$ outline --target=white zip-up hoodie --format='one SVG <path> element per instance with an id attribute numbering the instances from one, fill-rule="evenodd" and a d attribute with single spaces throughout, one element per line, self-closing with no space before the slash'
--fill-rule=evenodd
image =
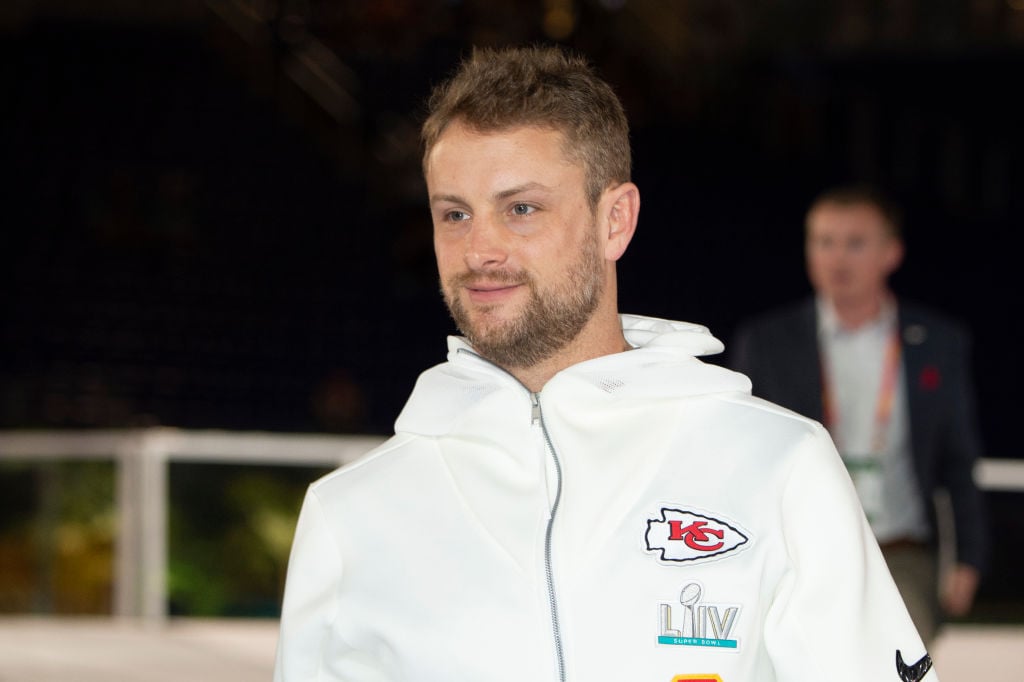
<path id="1" fill-rule="evenodd" d="M 448 361 L 422 373 L 389 441 L 359 460 L 328 475 L 310 486 L 296 530 L 283 605 L 275 681 L 618 682 L 691 680 L 815 682 L 917 680 L 930 663 L 889 574 L 840 459 L 821 425 L 752 396 L 745 376 L 699 361 L 695 356 L 722 351 L 722 344 L 697 325 L 623 315 L 624 334 L 634 350 L 590 360 L 563 370 L 534 395 L 511 375 L 476 355 L 463 339 L 450 337 Z"/>

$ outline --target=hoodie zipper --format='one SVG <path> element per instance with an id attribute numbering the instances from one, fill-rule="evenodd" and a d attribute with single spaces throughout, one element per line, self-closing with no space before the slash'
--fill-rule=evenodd
<path id="1" fill-rule="evenodd" d="M 510 376 L 529 394 L 531 403 L 531 425 L 539 425 L 544 441 L 546 452 L 551 457 L 555 467 L 556 479 L 555 497 L 551 504 L 545 533 L 544 554 L 544 567 L 553 637 L 559 682 L 566 682 L 566 667 L 559 620 L 552 559 L 552 545 L 553 527 L 559 506 L 562 489 L 562 475 L 561 464 L 548 432 L 543 416 L 538 392 L 533 392 L 508 371 L 474 352 L 466 349 L 458 349 L 459 353 L 466 353 Z"/>
<path id="2" fill-rule="evenodd" d="M 554 499 L 551 506 L 545 536 L 544 558 L 552 628 L 559 678 L 560 682 L 566 682 L 565 661 L 558 614 L 552 559 L 552 542 L 553 526 L 560 501 L 562 486 L 562 474 L 560 462 L 552 443 L 543 418 L 538 393 L 531 392 L 532 416 L 532 423 L 540 426 L 544 439 L 547 451 L 550 455 L 555 466 L 556 478 L 556 490 Z"/>

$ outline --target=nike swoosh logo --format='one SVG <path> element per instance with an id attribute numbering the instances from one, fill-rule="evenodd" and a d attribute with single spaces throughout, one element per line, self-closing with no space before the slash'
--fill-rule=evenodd
<path id="1" fill-rule="evenodd" d="M 928 672 L 932 667 L 933 663 L 930 657 L 927 653 L 918 661 L 911 665 L 906 664 L 903 659 L 901 651 L 897 649 L 896 654 L 896 666 L 899 677 L 903 682 L 919 682 Z"/>

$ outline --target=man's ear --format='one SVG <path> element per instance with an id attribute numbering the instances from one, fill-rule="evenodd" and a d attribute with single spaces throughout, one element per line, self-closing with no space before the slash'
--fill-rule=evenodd
<path id="1" fill-rule="evenodd" d="M 613 188 L 606 190 L 601 202 L 601 208 L 604 213 L 604 244 L 605 258 L 610 261 L 617 261 L 625 252 L 634 234 L 636 228 L 640 206 L 639 188 L 633 182 L 625 182 Z"/>
<path id="2" fill-rule="evenodd" d="M 892 274 L 901 266 L 905 252 L 905 248 L 902 240 L 894 238 L 889 246 L 886 266 L 888 274 Z"/>

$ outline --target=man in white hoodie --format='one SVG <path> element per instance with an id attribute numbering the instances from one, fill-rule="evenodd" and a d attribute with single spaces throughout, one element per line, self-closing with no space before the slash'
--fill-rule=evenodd
<path id="1" fill-rule="evenodd" d="M 422 373 L 388 443 L 310 486 L 296 530 L 283 607 L 275 680 L 590 681 L 652 680 L 784 681 L 937 679 L 882 559 L 841 461 L 822 426 L 752 396 L 746 377 L 696 359 L 723 347 L 701 326 L 618 314 L 615 265 L 634 235 L 640 205 L 638 188 L 631 182 L 627 119 L 617 98 L 583 61 L 556 48 L 477 51 L 433 95 L 424 129 L 424 163 L 442 292 L 462 336 L 450 338 L 448 361 Z"/>

